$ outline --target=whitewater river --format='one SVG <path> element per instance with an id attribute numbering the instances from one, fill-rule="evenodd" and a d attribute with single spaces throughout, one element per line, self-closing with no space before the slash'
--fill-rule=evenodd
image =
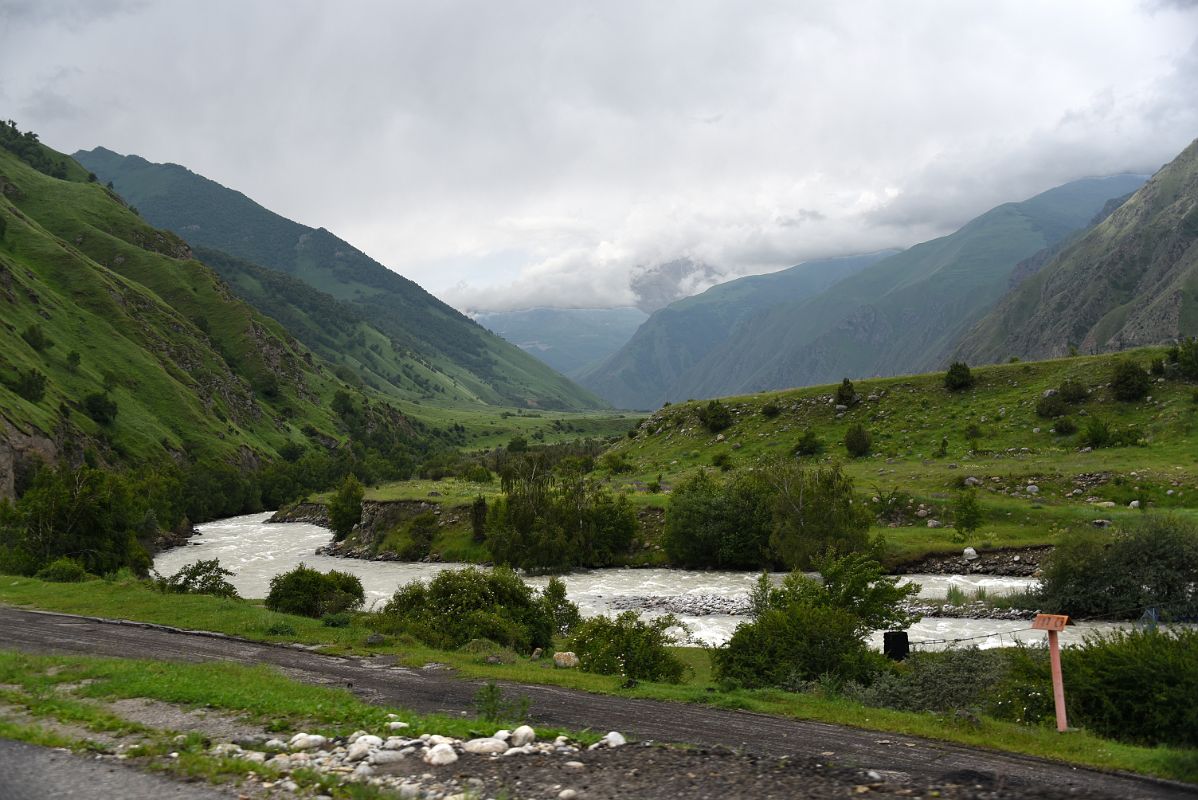
<path id="1" fill-rule="evenodd" d="M 235 575 L 229 579 L 244 597 L 265 597 L 271 577 L 303 563 L 322 570 L 337 569 L 358 575 L 364 587 L 368 606 L 385 602 L 399 586 L 461 565 L 367 561 L 314 555 L 316 548 L 330 542 L 329 530 L 305 523 L 267 523 L 269 512 L 226 519 L 198 526 L 201 535 L 191 539 L 189 545 L 163 552 L 154 560 L 154 569 L 167 576 L 192 561 L 215 558 Z M 601 569 L 564 576 L 570 599 L 578 604 L 584 616 L 613 612 L 613 600 L 690 596 L 746 597 L 759 573 L 676 570 L 672 569 Z M 1040 642 L 1045 634 L 1026 630 L 1029 621 L 972 620 L 926 617 L 908 631 L 912 642 L 992 635 L 969 642 L 982 648 L 1010 644 L 1014 638 Z M 991 595 L 1026 588 L 1035 582 L 1031 579 L 968 575 L 913 575 L 905 577 L 922 585 L 921 598 L 942 599 L 950 586 L 958 586 L 968 592 L 984 586 Z M 723 643 L 745 617 L 732 615 L 678 616 L 691 627 L 693 637 L 714 644 Z M 1085 632 L 1111 626 L 1089 623 L 1069 627 L 1062 635 L 1063 643 L 1079 642 Z M 528 583 L 542 588 L 548 578 L 529 578 Z M 877 633 L 874 644 L 880 648 L 881 634 Z"/>

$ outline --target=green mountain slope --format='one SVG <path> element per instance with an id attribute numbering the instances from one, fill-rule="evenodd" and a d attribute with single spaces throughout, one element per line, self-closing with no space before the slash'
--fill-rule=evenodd
<path id="1" fill-rule="evenodd" d="M 1198 334 L 1198 139 L 1105 220 L 1068 247 L 1040 271 L 1014 289 L 962 342 L 957 353 L 975 362 L 1003 360 L 1011 356 L 1040 358 L 1066 354 L 1072 346 L 1084 352 L 1101 352 L 1166 341 Z"/>
<path id="2" fill-rule="evenodd" d="M 42 149 L 55 164 L 67 164 L 65 171 L 47 165 L 32 152 L 0 145 L 0 233 L 0 496 L 11 496 L 19 473 L 34 459 L 89 458 L 125 465 L 214 458 L 250 467 L 288 445 L 329 444 L 343 438 L 330 400 L 343 384 L 277 324 L 238 300 L 214 273 L 191 257 L 189 246 L 175 235 L 152 228 L 66 156 Z M 408 425 L 397 411 L 391 420 Z"/>
<path id="3" fill-rule="evenodd" d="M 607 309 L 539 308 L 516 311 L 478 313 L 474 319 L 488 329 L 543 361 L 558 371 L 572 378 L 611 355 L 629 340 L 648 315 L 639 309 L 630 307 Z"/>
<path id="4" fill-rule="evenodd" d="M 192 245 L 220 251 L 237 259 L 287 274 L 354 308 L 357 314 L 388 341 L 371 343 L 393 352 L 370 359 L 359 350 L 347 357 L 374 373 L 381 389 L 405 383 L 403 366 L 424 378 L 438 397 L 489 404 L 561 409 L 601 408 L 603 402 L 520 349 L 503 341 L 405 278 L 388 269 L 324 229 L 312 229 L 270 212 L 244 195 L 173 164 L 155 164 L 135 156 L 124 156 L 102 148 L 76 153 L 75 157 L 132 203 L 152 223 L 176 232 Z M 291 297 L 274 295 L 255 286 L 259 276 L 233 277 L 237 262 L 224 261 L 220 267 L 224 276 L 246 301 L 287 321 L 305 313 L 301 306 L 308 298 L 298 298 L 292 311 L 285 312 L 279 307 Z M 309 316 L 304 334 L 309 337 L 316 321 Z M 377 338 L 361 330 L 364 339 Z M 330 340 L 343 334 L 330 332 Z"/>
<path id="5" fill-rule="evenodd" d="M 836 282 L 873 264 L 895 252 L 886 251 L 874 254 L 808 262 L 771 274 L 746 277 L 715 286 L 700 294 L 677 301 L 655 312 L 637 331 L 628 343 L 604 362 L 580 374 L 578 379 L 587 387 L 617 407 L 643 409 L 657 408 L 666 400 L 686 396 L 678 384 L 680 379 L 729 339 L 740 323 L 777 303 L 798 300 L 818 294 Z"/>
<path id="6" fill-rule="evenodd" d="M 844 376 L 892 375 L 932 370 L 944 364 L 960 339 L 1007 290 L 1013 270 L 1022 261 L 1087 225 L 1108 199 L 1125 194 L 1144 183 L 1141 176 L 1125 175 L 1074 181 L 1021 202 L 1004 204 L 982 215 L 949 236 L 923 243 L 871 266 L 813 298 L 774 307 L 746 321 L 726 343 L 677 382 L 680 396 L 702 397 L 835 381 Z"/>

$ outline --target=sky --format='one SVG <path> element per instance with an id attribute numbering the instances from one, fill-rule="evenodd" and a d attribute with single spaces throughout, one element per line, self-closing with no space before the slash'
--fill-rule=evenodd
<path id="1" fill-rule="evenodd" d="M 1153 172 L 1198 136 L 1198 0 L 1004 2 L 646 0 L 423 2 L 0 0 L 0 113 L 65 153 L 99 146 L 186 166 L 304 224 L 324 227 L 463 310 L 652 305 L 738 275 L 773 271 L 808 259 L 906 246 L 944 234 L 999 203 L 1018 200 L 1075 178 L 1124 172 Z"/>

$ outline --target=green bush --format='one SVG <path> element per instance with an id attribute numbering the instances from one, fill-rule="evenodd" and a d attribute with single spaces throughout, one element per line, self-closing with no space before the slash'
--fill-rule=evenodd
<path id="1" fill-rule="evenodd" d="M 330 527 L 334 533 L 335 540 L 339 541 L 344 540 L 355 526 L 361 522 L 362 510 L 362 499 L 365 491 L 355 475 L 351 474 L 345 477 L 338 489 L 328 504 Z"/>
<path id="2" fill-rule="evenodd" d="M 38 571 L 34 576 L 39 579 L 52 582 L 69 583 L 81 582 L 87 579 L 86 569 L 77 561 L 66 557 L 60 557 Z"/>
<path id="3" fill-rule="evenodd" d="M 837 405 L 851 406 L 855 404 L 859 398 L 854 386 L 850 379 L 846 377 L 837 388 L 835 395 L 835 401 Z"/>
<path id="4" fill-rule="evenodd" d="M 1067 688 L 1066 695 L 1071 724 L 1083 726 L 1100 735 L 1146 746 L 1165 745 L 1198 748 L 1198 634 L 1196 630 L 1179 628 L 1174 630 L 1119 630 L 1088 637 L 1082 647 L 1064 649 L 1062 666 Z"/>
<path id="5" fill-rule="evenodd" d="M 45 375 L 36 369 L 19 370 L 15 377 L 3 379 L 4 384 L 17 394 L 26 400 L 33 403 L 38 403 L 44 398 L 47 379 Z"/>
<path id="6" fill-rule="evenodd" d="M 374 622 L 388 632 L 407 633 L 432 646 L 447 649 L 456 649 L 474 639 L 487 639 L 525 654 L 536 647 L 550 647 L 557 620 L 554 607 L 539 596 L 510 569 L 499 568 L 489 571 L 469 568 L 441 572 L 427 584 L 417 581 L 401 586 Z"/>
<path id="7" fill-rule="evenodd" d="M 781 407 L 775 402 L 771 401 L 764 404 L 761 408 L 762 415 L 770 419 L 778 417 L 781 413 Z"/>
<path id="8" fill-rule="evenodd" d="M 1078 427 L 1071 417 L 1062 417 L 1054 422 L 1053 430 L 1057 435 L 1064 436 L 1068 436 L 1077 432 Z"/>
<path id="9" fill-rule="evenodd" d="M 981 650 L 972 647 L 936 652 L 916 652 L 889 671 L 880 672 L 869 687 L 851 687 L 846 694 L 868 705 L 902 710 L 943 713 L 959 710 L 994 713 L 999 687 L 1009 674 L 1009 657 L 1003 650 Z"/>
<path id="10" fill-rule="evenodd" d="M 1096 449 L 1109 446 L 1112 442 L 1112 431 L 1109 424 L 1100 418 L 1091 416 L 1087 421 L 1081 437 L 1081 444 Z"/>
<path id="11" fill-rule="evenodd" d="M 806 429 L 792 450 L 792 454 L 798 456 L 814 456 L 818 455 L 824 451 L 824 444 L 812 429 Z"/>
<path id="12" fill-rule="evenodd" d="M 973 387 L 975 380 L 969 366 L 963 362 L 953 362 L 945 373 L 944 384 L 947 389 L 951 391 L 958 391 Z"/>
<path id="13" fill-rule="evenodd" d="M 855 423 L 847 430 L 844 440 L 844 446 L 850 455 L 857 458 L 866 456 L 870 453 L 872 444 L 872 435 L 859 423 Z"/>
<path id="14" fill-rule="evenodd" d="M 1068 405 L 1058 391 L 1041 397 L 1037 402 L 1035 409 L 1037 415 L 1042 418 L 1053 419 L 1063 416 L 1068 413 Z"/>
<path id="15" fill-rule="evenodd" d="M 95 392 L 87 395 L 83 400 L 84 412 L 98 424 L 106 426 L 110 424 L 115 420 L 118 410 L 116 402 L 110 399 L 107 394 Z"/>
<path id="16" fill-rule="evenodd" d="M 772 492 L 769 486 L 757 473 L 744 473 L 722 481 L 701 470 L 677 486 L 671 494 L 662 543 L 671 563 L 678 566 L 730 569 L 755 568 L 769 561 L 769 540 L 773 525 Z"/>
<path id="17" fill-rule="evenodd" d="M 52 344 L 45 334 L 44 330 L 41 325 L 35 323 L 27 327 L 21 334 L 22 339 L 35 351 L 41 352 L 52 346 Z"/>
<path id="18" fill-rule="evenodd" d="M 316 618 L 359 608 L 364 604 L 364 592 L 361 582 L 356 576 L 335 570 L 324 574 L 301 563 L 291 571 L 274 576 L 270 582 L 270 589 L 264 604 L 268 609 L 282 613 L 296 614 Z"/>
<path id="19" fill-rule="evenodd" d="M 1151 379 L 1149 375 L 1141 366 L 1129 359 L 1119 359 L 1114 364 L 1111 375 L 1111 391 L 1116 400 L 1128 402 L 1143 399 L 1149 392 L 1151 385 Z"/>
<path id="20" fill-rule="evenodd" d="M 183 567 L 172 576 L 158 579 L 156 583 L 160 590 L 167 593 L 186 594 L 202 594 L 220 597 L 238 597 L 237 590 L 225 578 L 234 574 L 232 571 L 222 568 L 218 559 L 196 561 Z"/>
<path id="21" fill-rule="evenodd" d="M 981 526 L 983 514 L 977 495 L 977 491 L 971 487 L 960 491 L 954 511 L 954 528 L 961 535 L 953 537 L 962 541 Z"/>
<path id="22" fill-rule="evenodd" d="M 1073 404 L 1084 402 L 1089 397 L 1089 389 L 1083 384 L 1075 380 L 1070 379 L 1062 382 L 1058 388 L 1057 393 L 1066 403 Z"/>
<path id="23" fill-rule="evenodd" d="M 1044 610 L 1077 616 L 1127 619 L 1139 617 L 1144 608 L 1157 607 L 1164 617 L 1175 618 L 1194 615 L 1198 610 L 1198 601 L 1192 587 L 1198 583 L 1198 523 L 1179 516 L 1148 514 L 1126 531 L 1112 535 L 1101 531 L 1081 530 L 1065 534 L 1044 564 L 1039 591 Z"/>
<path id="24" fill-rule="evenodd" d="M 1169 351 L 1169 361 L 1175 365 L 1180 376 L 1188 380 L 1198 380 L 1198 337 L 1190 337 L 1184 339 Z"/>
<path id="25" fill-rule="evenodd" d="M 873 517 L 868 505 L 855 499 L 853 481 L 837 464 L 826 468 L 806 469 L 794 463 L 779 461 L 766 466 L 760 473 L 773 489 L 773 525 L 770 541 L 771 549 L 788 569 L 806 569 L 830 551 L 843 555 L 867 550 L 870 545 L 868 531 Z"/>
<path id="26" fill-rule="evenodd" d="M 674 642 L 668 631 L 680 623 L 670 615 L 646 621 L 633 611 L 626 611 L 613 618 L 598 616 L 583 621 L 569 639 L 568 646 L 579 657 L 580 667 L 583 671 L 601 674 L 620 675 L 630 682 L 645 680 L 672 683 L 681 683 L 687 668 L 669 649 Z"/>
<path id="27" fill-rule="evenodd" d="M 705 406 L 700 407 L 698 411 L 699 420 L 710 433 L 718 433 L 730 427 L 733 421 L 731 413 L 727 407 L 718 400 L 713 399 Z"/>
<path id="28" fill-rule="evenodd" d="M 338 628 L 344 628 L 349 626 L 352 621 L 352 616 L 348 613 L 342 611 L 337 613 L 327 613 L 321 616 L 322 623 L 325 627 Z"/>
<path id="29" fill-rule="evenodd" d="M 711 460 L 711 465 L 725 472 L 730 471 L 733 467 L 731 454 L 727 452 L 717 452 L 712 455 Z"/>

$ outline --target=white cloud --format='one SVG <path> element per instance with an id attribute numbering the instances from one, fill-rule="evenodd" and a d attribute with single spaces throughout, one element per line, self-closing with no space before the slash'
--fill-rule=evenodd
<path id="1" fill-rule="evenodd" d="M 99 145 L 186 165 L 300 221 L 325 227 L 461 307 L 496 308 L 538 305 L 626 305 L 636 300 L 629 278 L 647 268 L 685 257 L 729 275 L 768 271 L 808 258 L 909 244 L 941 234 L 990 207 L 1084 175 L 1155 169 L 1198 134 L 1198 9 L 1191 3 L 1090 2 L 953 4 L 922 2 L 547 2 L 207 2 L 199 5 L 0 1 L 0 106 L 61 150 Z"/>

